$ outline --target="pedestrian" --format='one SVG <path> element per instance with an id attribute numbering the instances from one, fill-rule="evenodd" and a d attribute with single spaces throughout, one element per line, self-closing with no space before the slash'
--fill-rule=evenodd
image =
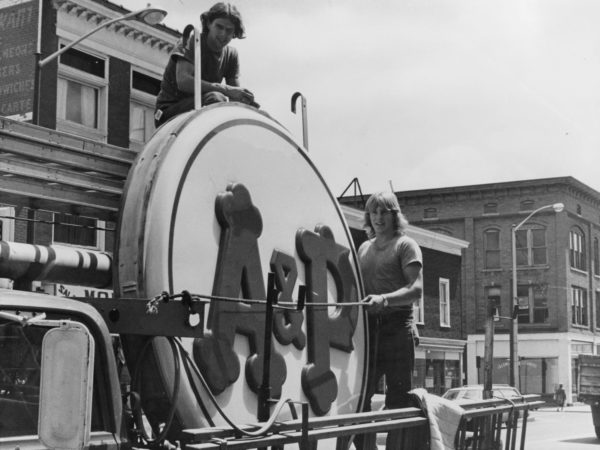
<path id="1" fill-rule="evenodd" d="M 365 405 L 365 411 L 371 411 L 371 400 L 380 379 L 385 374 L 386 393 L 385 408 L 391 409 L 415 406 L 409 393 L 412 388 L 412 380 L 414 364 L 415 343 L 413 305 L 421 297 L 423 288 L 422 273 L 422 253 L 417 243 L 405 233 L 408 222 L 402 213 L 395 194 L 380 192 L 372 195 L 367 201 L 365 211 L 365 226 L 369 239 L 360 246 L 358 252 L 359 262 L 364 282 L 366 297 L 362 300 L 366 305 L 369 327 L 370 351 L 369 360 L 370 364 Z M 374 448 L 374 435 L 358 435 L 355 440 L 356 450 L 370 450 Z M 398 449 L 399 445 L 400 431 L 388 432 L 385 449 Z"/>
<path id="2" fill-rule="evenodd" d="M 554 395 L 557 406 L 557 411 L 563 411 L 566 400 L 566 393 L 564 389 L 562 384 L 559 384 L 558 388 L 556 390 Z"/>
<path id="3" fill-rule="evenodd" d="M 229 45 L 232 39 L 245 39 L 245 30 L 241 15 L 236 7 L 228 3 L 218 2 L 200 16 L 202 30 L 200 39 L 201 45 L 201 77 L 202 105 L 230 101 L 240 102 L 258 107 L 252 92 L 240 86 L 239 73 L 239 60 L 237 50 Z M 195 89 L 194 76 L 195 47 L 194 45 L 193 26 L 189 25 L 185 28 L 182 38 L 171 53 L 164 73 L 156 103 L 155 123 L 157 127 L 173 117 L 194 108 L 194 93 Z"/>

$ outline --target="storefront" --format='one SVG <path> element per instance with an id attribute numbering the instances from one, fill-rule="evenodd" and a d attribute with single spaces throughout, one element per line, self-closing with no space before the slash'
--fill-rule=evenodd
<path id="1" fill-rule="evenodd" d="M 462 385 L 463 363 L 463 354 L 466 341 L 422 337 L 416 351 L 415 368 L 413 376 L 413 386 L 425 388 L 428 392 L 441 395 L 448 389 Z"/>
<path id="2" fill-rule="evenodd" d="M 520 333 L 519 338 L 519 389 L 524 394 L 539 394 L 546 398 L 551 398 L 559 384 L 563 384 L 567 393 L 567 403 L 571 403 L 577 400 L 577 387 L 578 377 L 577 366 L 579 354 L 593 354 L 596 345 L 593 336 L 587 337 L 572 333 L 554 333 L 526 334 Z M 472 335 L 468 337 L 467 352 L 468 356 L 467 365 L 468 384 L 483 384 L 484 335 Z M 492 378 L 494 384 L 509 383 L 509 360 L 508 356 L 509 344 L 507 335 L 496 335 L 494 341 L 494 358 Z"/>

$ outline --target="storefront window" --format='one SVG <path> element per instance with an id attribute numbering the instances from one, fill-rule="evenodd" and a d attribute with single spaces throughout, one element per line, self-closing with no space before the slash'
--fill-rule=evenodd
<path id="1" fill-rule="evenodd" d="M 560 383 L 566 386 L 566 380 L 558 380 L 558 358 L 520 358 L 519 363 L 519 372 L 520 390 L 522 394 L 553 394 L 555 389 Z M 510 362 L 508 358 L 494 358 L 492 379 L 494 384 L 509 384 L 510 366 Z M 483 360 L 478 368 L 478 383 L 483 384 Z"/>
<path id="2" fill-rule="evenodd" d="M 421 387 L 425 388 L 428 392 L 441 395 L 449 389 L 453 387 L 457 387 L 462 385 L 462 379 L 459 355 L 455 353 L 448 353 L 433 351 L 429 351 L 426 359 L 416 359 L 413 381 L 413 388 Z"/>
<path id="3" fill-rule="evenodd" d="M 492 378 L 494 384 L 508 384 L 509 380 L 510 366 L 508 358 L 494 358 L 493 363 L 493 371 Z M 482 356 L 481 362 L 478 368 L 478 383 L 483 385 L 484 377 L 484 362 Z"/>
<path id="4" fill-rule="evenodd" d="M 544 389 L 543 384 L 544 384 L 543 373 L 543 358 L 524 358 L 520 360 L 520 367 L 519 371 L 520 377 L 520 383 L 521 391 L 525 393 L 543 393 Z"/>
<path id="5" fill-rule="evenodd" d="M 425 359 L 415 359 L 415 365 L 413 373 L 413 388 L 425 388 L 426 361 Z"/>
<path id="6" fill-rule="evenodd" d="M 461 386 L 460 362 L 457 360 L 445 360 L 445 387 L 444 392 L 448 389 Z"/>

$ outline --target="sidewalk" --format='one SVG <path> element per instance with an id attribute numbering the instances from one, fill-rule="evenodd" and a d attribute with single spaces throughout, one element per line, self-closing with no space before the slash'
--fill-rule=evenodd
<path id="1" fill-rule="evenodd" d="M 563 412 L 583 412 L 587 413 L 591 412 L 590 405 L 584 404 L 586 403 L 577 402 L 571 405 L 566 405 L 563 410 Z M 536 410 L 538 412 L 556 412 L 557 406 L 551 402 L 547 402 L 545 405 Z"/>

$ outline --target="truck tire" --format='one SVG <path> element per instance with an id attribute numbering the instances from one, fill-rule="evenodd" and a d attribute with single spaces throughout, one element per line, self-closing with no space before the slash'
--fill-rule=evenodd
<path id="1" fill-rule="evenodd" d="M 600 426 L 595 426 L 595 432 L 598 439 L 600 439 Z"/>

